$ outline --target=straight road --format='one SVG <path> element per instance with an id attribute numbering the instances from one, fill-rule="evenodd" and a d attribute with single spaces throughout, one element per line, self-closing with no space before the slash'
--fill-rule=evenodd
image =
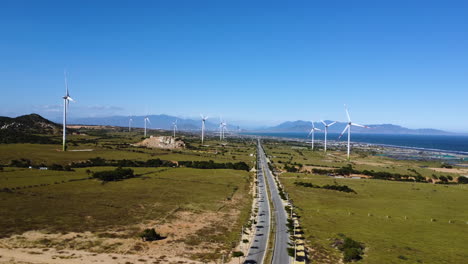
<path id="1" fill-rule="evenodd" d="M 263 263 L 264 259 L 264 254 L 267 244 L 270 227 L 269 210 L 270 212 L 269 201 L 271 199 L 275 211 L 271 211 L 276 220 L 275 227 L 275 240 L 273 252 L 272 264 L 290 264 L 290 258 L 287 251 L 289 239 L 289 234 L 286 226 L 287 220 L 287 215 L 272 174 L 269 169 L 266 156 L 261 145 L 260 139 L 258 140 L 257 149 L 258 169 L 259 189 L 261 189 L 261 201 L 259 207 L 259 212 L 266 210 L 264 215 L 259 214 L 259 217 L 267 217 L 268 219 L 263 218 L 264 223 L 268 223 L 268 229 L 266 229 L 267 226 L 260 222 L 257 224 L 263 226 L 263 236 L 266 236 L 266 239 L 261 241 L 267 243 L 262 246 L 263 257 L 255 259 L 250 258 L 251 251 L 249 251 L 249 255 L 244 263 Z M 268 197 L 268 193 L 266 191 L 266 187 L 265 180 L 268 181 L 268 184 L 271 197 Z M 253 247 L 258 247 L 258 245 L 254 242 Z M 264 207 L 260 210 L 260 206 Z M 257 227 L 257 233 L 259 230 Z"/>
<path id="2" fill-rule="evenodd" d="M 270 210 L 269 199 L 266 187 L 265 164 L 261 161 L 259 153 L 261 149 L 259 144 L 257 147 L 257 177 L 258 183 L 257 187 L 258 195 L 258 207 L 257 222 L 255 225 L 255 231 L 252 243 L 247 256 L 245 259 L 244 263 L 253 263 L 251 264 L 260 263 L 264 263 L 264 260 L 268 243 L 270 231 L 270 216 L 271 212 Z"/>

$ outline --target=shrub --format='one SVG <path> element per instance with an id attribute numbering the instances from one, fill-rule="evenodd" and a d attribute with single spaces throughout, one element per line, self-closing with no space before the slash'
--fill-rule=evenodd
<path id="1" fill-rule="evenodd" d="M 360 243 L 350 238 L 343 235 L 340 237 L 344 237 L 344 239 L 342 242 L 338 243 L 338 249 L 343 252 L 343 260 L 346 262 L 356 261 L 362 259 L 363 250 L 365 247 Z"/>
<path id="2" fill-rule="evenodd" d="M 456 179 L 458 179 L 458 183 L 461 184 L 468 184 L 468 177 L 462 176 L 461 176 Z"/>
<path id="3" fill-rule="evenodd" d="M 140 235 L 143 241 L 152 241 L 164 239 L 161 235 L 156 232 L 154 228 L 150 228 L 152 229 L 145 229 Z"/>
<path id="4" fill-rule="evenodd" d="M 240 257 L 244 256 L 244 253 L 239 251 L 234 251 L 232 254 L 233 257 Z"/>
<path id="5" fill-rule="evenodd" d="M 362 253 L 362 251 L 360 249 L 356 248 L 346 248 L 344 251 L 344 256 L 343 260 L 346 262 L 356 261 L 362 259 L 361 255 Z"/>
<path id="6" fill-rule="evenodd" d="M 99 179 L 103 181 L 116 181 L 135 177 L 134 172 L 132 169 L 128 169 L 118 168 L 113 171 L 106 171 L 94 172 L 93 174 L 93 178 L 95 178 Z"/>

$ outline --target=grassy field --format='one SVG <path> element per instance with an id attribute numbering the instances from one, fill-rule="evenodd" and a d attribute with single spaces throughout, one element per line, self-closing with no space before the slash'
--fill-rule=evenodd
<path id="1" fill-rule="evenodd" d="M 68 146 L 69 151 L 65 152 L 61 151 L 61 144 L 0 144 L 0 166 L 8 166 L 14 160 L 26 159 L 31 161 L 32 164 L 37 166 L 42 165 L 49 166 L 53 164 L 67 165 L 73 162 L 80 162 L 99 157 L 108 160 L 120 160 L 125 159 L 130 160 L 145 161 L 151 159 L 157 159 L 173 161 L 205 161 L 212 160 L 219 163 L 236 162 L 245 162 L 253 167 L 254 157 L 250 155 L 255 152 L 254 144 L 248 139 L 233 137 L 221 142 L 215 137 L 207 137 L 203 146 L 202 146 L 198 135 L 188 134 L 179 134 L 178 138 L 182 139 L 187 145 L 187 149 L 151 149 L 142 147 L 138 147 L 131 145 L 142 141 L 141 133 L 134 132 L 130 133 L 126 132 L 119 132 L 112 129 L 105 130 L 87 129 L 80 129 L 80 135 L 70 135 L 68 138 Z M 163 131 L 150 131 L 149 134 L 155 136 L 166 135 L 167 133 Z M 49 135 L 55 141 L 60 142 L 60 136 Z"/>
<path id="2" fill-rule="evenodd" d="M 447 185 L 390 181 L 367 179 L 335 179 L 331 177 L 315 175 L 308 173 L 282 173 L 280 179 L 293 201 L 301 218 L 301 225 L 304 230 L 306 239 L 312 249 L 311 254 L 312 263 L 337 263 L 341 257 L 341 253 L 331 245 L 340 233 L 365 244 L 366 248 L 364 258 L 357 263 L 464 263 L 468 258 L 468 251 L 464 248 L 468 241 L 468 205 L 465 201 L 468 196 L 468 185 Z M 295 149 L 283 144 L 266 144 L 267 154 L 272 155 L 276 165 L 283 166 L 277 162 L 292 159 L 291 163 L 296 162 L 317 166 L 340 167 L 346 164 L 341 158 L 344 154 L 332 152 L 327 155 L 305 149 Z M 437 162 L 400 161 L 382 157 L 354 155 L 352 161 L 354 168 L 404 173 L 411 169 L 415 169 L 423 175 L 429 177 L 435 172 L 423 166 L 438 166 Z M 308 182 L 319 185 L 334 184 L 346 185 L 355 190 L 358 194 L 303 187 L 295 185 L 296 181 Z"/>
<path id="3" fill-rule="evenodd" d="M 134 248 L 150 250 L 148 254 L 159 254 L 174 247 L 179 248 L 175 256 L 187 253 L 190 259 L 208 261 L 220 259 L 222 254 L 228 254 L 238 242 L 241 226 L 248 222 L 252 198 L 249 192 L 252 181 L 252 173 L 237 170 L 177 168 L 133 168 L 137 177 L 122 181 L 105 183 L 91 178 L 93 172 L 114 169 L 110 167 L 97 167 L 75 168 L 71 171 L 59 171 L 9 167 L 12 160 L 27 159 L 37 166 L 43 164 L 47 166 L 54 164 L 66 165 L 99 157 L 109 161 L 123 159 L 141 161 L 156 159 L 175 161 L 214 161 L 220 163 L 245 161 L 250 167 L 254 165 L 255 146 L 247 139 L 231 138 L 222 144 L 215 138 L 208 137 L 204 146 L 200 146 L 199 135 L 179 134 L 187 145 L 187 149 L 149 149 L 130 145 L 142 140 L 141 134 L 121 132 L 110 130 L 81 130 L 82 135 L 69 135 L 69 152 L 60 151 L 61 145 L 33 144 L 0 144 L 0 165 L 4 166 L 0 173 L 0 243 L 7 242 L 20 247 L 26 245 L 8 240 L 25 232 L 38 230 L 44 234 L 61 234 L 90 232 L 99 238 L 113 233 L 110 237 L 134 241 L 143 228 L 160 227 L 169 238 L 160 250 L 139 244 Z M 42 239 L 31 245 L 40 247 L 51 246 L 50 239 Z M 63 247 L 59 238 L 53 246 Z M 67 239 L 68 248 L 77 248 Z M 166 132 L 150 131 L 156 136 Z M 85 243 L 92 245 L 98 242 L 89 240 Z M 129 252 L 135 252 L 132 246 Z"/>
<path id="4" fill-rule="evenodd" d="M 31 230 L 41 230 L 54 233 L 81 232 L 87 231 L 96 232 L 106 232 L 118 229 L 128 229 L 127 236 L 136 236 L 140 229 L 132 229 L 132 226 L 149 221 L 156 222 L 171 216 L 176 211 L 187 211 L 195 213 L 214 212 L 221 214 L 226 210 L 237 210 L 242 213 L 234 225 L 218 225 L 213 232 L 198 237 L 199 242 L 191 238 L 191 244 L 200 243 L 206 240 L 220 244 L 220 250 L 229 249 L 237 237 L 238 230 L 248 216 L 250 199 L 248 194 L 251 177 L 247 172 L 228 170 L 201 170 L 185 168 L 135 168 L 135 172 L 141 176 L 123 181 L 104 183 L 94 179 L 89 179 L 83 168 L 72 172 L 49 172 L 36 170 L 14 169 L 9 168 L 0 174 L 2 186 L 23 187 L 12 192 L 0 192 L 0 227 L 0 233 L 3 237 Z M 110 168 L 100 167 L 90 169 L 94 171 Z M 232 199 L 235 194 L 238 200 Z M 223 230 L 221 234 L 215 230 Z"/>
<path id="5" fill-rule="evenodd" d="M 311 151 L 309 146 L 303 143 L 286 143 L 282 142 L 268 141 L 268 143 L 264 144 L 265 148 L 272 160 L 278 167 L 282 168 L 286 163 L 291 164 L 300 164 L 304 166 L 339 168 L 351 164 L 356 170 L 370 170 L 404 174 L 412 174 L 411 170 L 418 172 L 424 177 L 430 178 L 434 175 L 438 177 L 450 175 L 455 178 L 463 174 L 468 174 L 459 172 L 455 170 L 451 172 L 443 172 L 433 170 L 439 169 L 444 161 L 420 161 L 398 160 L 385 157 L 368 154 L 362 152 L 356 153 L 352 153 L 351 158 L 351 162 L 346 161 L 346 151 L 330 151 L 325 154 L 323 151 Z M 292 148 L 290 144 L 293 144 Z"/>

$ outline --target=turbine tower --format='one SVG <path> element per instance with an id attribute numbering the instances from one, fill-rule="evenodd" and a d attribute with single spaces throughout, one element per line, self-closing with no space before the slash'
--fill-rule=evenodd
<path id="1" fill-rule="evenodd" d="M 150 119 L 146 116 L 144 119 L 144 136 L 146 139 L 147 131 L 147 123 L 151 124 Z"/>
<path id="2" fill-rule="evenodd" d="M 67 117 L 67 113 L 69 102 L 70 101 L 75 101 L 69 96 L 69 92 L 67 79 L 67 75 L 66 71 L 64 71 L 64 75 L 66 92 L 65 96 L 61 97 L 64 99 L 63 121 L 63 151 L 65 151 L 67 150 L 66 141 L 66 127 Z"/>
<path id="3" fill-rule="evenodd" d="M 312 135 L 310 136 L 312 136 L 311 139 L 311 148 L 313 152 L 314 149 L 314 135 L 315 131 L 320 131 L 320 129 L 316 128 L 315 127 L 314 123 L 315 122 L 311 121 L 312 125 L 312 129 L 310 131 L 308 136 Z"/>
<path id="4" fill-rule="evenodd" d="M 203 146 L 204 140 L 205 124 L 205 122 L 208 118 L 208 116 L 205 116 L 201 114 L 200 115 L 202 119 L 202 128 L 201 141 Z"/>
<path id="5" fill-rule="evenodd" d="M 328 151 L 327 150 L 327 141 L 328 127 L 332 126 L 333 125 L 338 122 L 335 121 L 329 124 L 326 124 L 322 119 L 321 121 L 324 125 L 325 126 L 324 133 L 325 131 L 324 144 L 324 152 Z"/>
<path id="6" fill-rule="evenodd" d="M 173 125 L 173 136 L 175 139 L 176 135 L 177 125 L 177 120 L 174 120 L 176 121 L 172 123 Z"/>
<path id="7" fill-rule="evenodd" d="M 129 132 L 131 132 L 131 127 L 133 120 L 131 117 L 129 120 Z"/>
<path id="8" fill-rule="evenodd" d="M 224 121 L 222 124 L 222 129 L 223 133 L 222 131 L 223 137 L 224 140 L 225 138 L 225 132 L 228 132 L 227 126 L 227 122 Z"/>
<path id="9" fill-rule="evenodd" d="M 223 124 L 224 124 L 221 117 L 220 116 L 219 131 L 220 137 L 220 141 L 223 140 L 224 136 L 223 135 L 224 127 L 223 129 Z"/>
<path id="10" fill-rule="evenodd" d="M 355 123 L 352 122 L 347 108 L 345 104 L 345 109 L 348 120 L 348 124 L 338 138 L 339 140 L 346 131 L 346 129 L 348 133 L 347 152 L 347 158 L 349 161 L 350 157 L 350 143 L 351 131 L 351 127 L 354 126 L 366 128 L 370 128 L 369 127 Z"/>

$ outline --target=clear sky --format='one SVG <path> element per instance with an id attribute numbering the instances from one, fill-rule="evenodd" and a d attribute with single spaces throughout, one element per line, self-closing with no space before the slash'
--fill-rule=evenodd
<path id="1" fill-rule="evenodd" d="M 468 132 L 468 1 L 393 0 L 343 1 L 326 0 L 320 1 L 192 1 L 37 1 L 3 0 L 0 9 L 0 115 L 12 116 L 35 112 L 50 118 L 60 116 L 64 91 L 63 70 L 68 69 L 71 96 L 78 102 L 71 105 L 70 117 L 121 115 L 168 114 L 186 117 L 197 116 L 201 113 L 225 118 L 242 124 L 252 123 L 269 125 L 288 120 L 346 120 L 343 104 L 348 104 L 353 121 L 366 124 L 391 123 L 414 128 L 426 127 Z"/>

